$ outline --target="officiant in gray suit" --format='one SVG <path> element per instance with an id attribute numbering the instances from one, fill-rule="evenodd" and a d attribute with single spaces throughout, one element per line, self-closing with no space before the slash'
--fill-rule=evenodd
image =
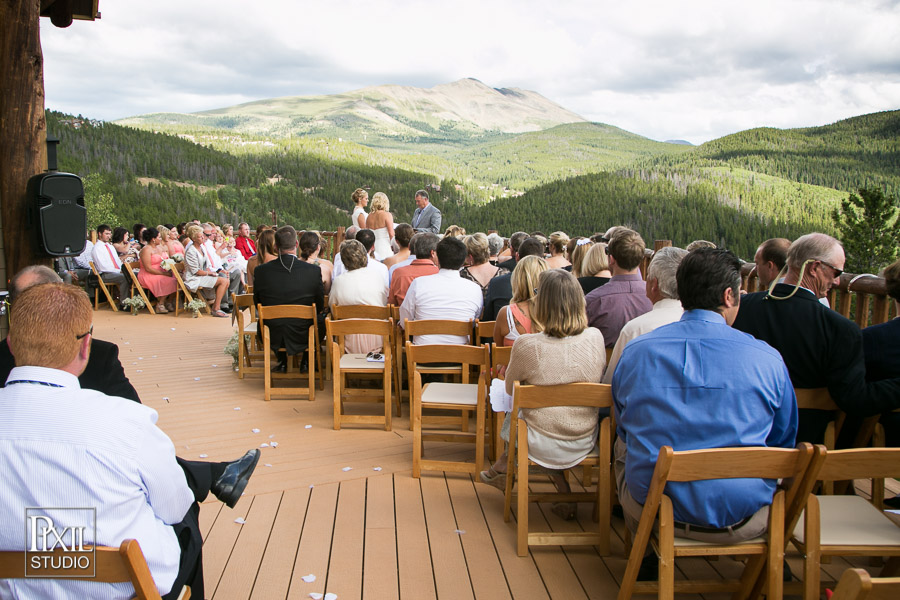
<path id="1" fill-rule="evenodd" d="M 415 202 L 417 206 L 412 219 L 412 226 L 416 232 L 423 232 L 440 233 L 442 219 L 440 211 L 433 205 L 429 201 L 428 193 L 424 190 L 418 190 L 415 195 Z"/>

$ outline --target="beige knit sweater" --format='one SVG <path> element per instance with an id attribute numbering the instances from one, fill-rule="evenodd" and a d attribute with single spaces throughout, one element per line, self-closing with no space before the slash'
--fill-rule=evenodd
<path id="1" fill-rule="evenodd" d="M 564 338 L 553 338 L 543 333 L 523 334 L 514 342 L 506 375 L 506 392 L 512 394 L 515 380 L 523 384 L 544 385 L 554 385 L 578 382 L 600 382 L 604 371 L 606 355 L 604 338 L 598 329 L 588 328 L 581 334 Z M 587 407 L 552 407 L 540 409 L 523 409 L 523 416 L 529 427 L 551 438 L 569 440 L 581 439 L 593 432 L 598 420 L 598 409 Z"/>

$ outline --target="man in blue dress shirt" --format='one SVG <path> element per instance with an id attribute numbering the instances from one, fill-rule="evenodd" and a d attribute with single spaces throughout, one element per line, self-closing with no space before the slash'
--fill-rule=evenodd
<path id="1" fill-rule="evenodd" d="M 685 256 L 677 272 L 677 287 L 685 312 L 680 320 L 637 338 L 626 346 L 612 382 L 617 424 L 616 471 L 620 500 L 627 525 L 635 531 L 661 445 L 670 445 L 677 451 L 710 448 L 760 446 L 793 448 L 797 429 L 796 401 L 788 372 L 778 352 L 765 343 L 731 328 L 740 302 L 740 263 L 730 251 L 703 247 Z M 733 479 L 667 484 L 666 494 L 673 500 L 677 536 L 727 543 L 756 537 L 766 530 L 769 503 L 775 490 L 775 480 Z"/>

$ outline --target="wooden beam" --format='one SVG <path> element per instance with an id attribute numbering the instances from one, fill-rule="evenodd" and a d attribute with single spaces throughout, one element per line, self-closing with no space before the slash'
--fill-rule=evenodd
<path id="1" fill-rule="evenodd" d="M 50 259 L 36 257 L 34 237 L 26 231 L 27 200 L 26 188 L 29 177 L 44 171 L 46 160 L 46 125 L 44 111 L 43 59 L 40 42 L 39 19 L 40 2 L 33 0 L 8 0 L 0 4 L 0 81 L 4 82 L 0 96 L 0 214 L 6 270 L 3 277 L 3 283 L 24 266 L 38 263 L 50 265 Z"/>

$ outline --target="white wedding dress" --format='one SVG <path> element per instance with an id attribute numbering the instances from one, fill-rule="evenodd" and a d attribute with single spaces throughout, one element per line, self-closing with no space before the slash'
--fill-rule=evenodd
<path id="1" fill-rule="evenodd" d="M 391 244 L 391 238 L 387 229 L 385 227 L 374 230 L 375 235 L 374 254 L 377 261 L 382 261 L 394 254 Z"/>

